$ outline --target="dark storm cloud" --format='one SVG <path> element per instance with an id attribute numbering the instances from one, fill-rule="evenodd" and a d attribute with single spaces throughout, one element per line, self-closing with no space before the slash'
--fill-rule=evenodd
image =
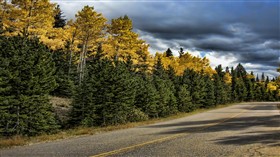
<path id="1" fill-rule="evenodd" d="M 266 47 L 271 49 L 280 50 L 280 41 L 267 41 L 267 43 L 265 43 L 265 45 Z"/>
<path id="2" fill-rule="evenodd" d="M 238 61 L 245 63 L 250 63 L 261 64 L 267 66 L 278 66 L 279 62 L 278 58 L 278 54 L 277 52 L 268 50 L 264 50 L 264 51 L 255 52 L 241 53 L 238 54 L 239 58 L 238 56 L 239 60 Z"/>

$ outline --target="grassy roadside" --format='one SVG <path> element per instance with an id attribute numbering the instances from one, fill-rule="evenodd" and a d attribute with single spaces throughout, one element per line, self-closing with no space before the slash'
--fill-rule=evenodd
<path id="1" fill-rule="evenodd" d="M 180 113 L 165 118 L 151 119 L 146 121 L 129 123 L 120 125 L 101 127 L 81 127 L 67 130 L 63 130 L 55 134 L 47 135 L 43 135 L 32 137 L 16 136 L 9 138 L 1 138 L 0 136 L 0 149 L 7 148 L 15 146 L 27 145 L 31 145 L 35 143 L 47 142 L 59 140 L 74 137 L 88 135 L 92 135 L 106 132 L 116 130 L 126 129 L 149 124 L 154 124 L 154 123 L 166 121 L 180 118 L 200 113 L 216 109 L 227 107 L 236 104 L 236 103 L 233 104 L 219 105 L 212 108 L 206 109 L 198 109 L 192 112 L 188 113 Z"/>

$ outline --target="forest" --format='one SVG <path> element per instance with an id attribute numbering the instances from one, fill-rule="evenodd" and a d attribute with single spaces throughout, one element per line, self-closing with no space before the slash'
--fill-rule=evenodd
<path id="1" fill-rule="evenodd" d="M 175 56 L 169 47 L 165 52 L 159 52 L 154 55 L 149 52 L 149 44 L 140 38 L 138 34 L 133 31 L 133 22 L 127 15 L 108 21 L 102 14 L 95 11 L 94 7 L 86 6 L 75 15 L 75 19 L 66 20 L 59 5 L 52 3 L 48 0 L 14 0 L 8 1 L 0 0 L 0 52 L 0 136 L 11 136 L 16 135 L 33 136 L 45 133 L 51 134 L 64 129 L 82 126 L 86 127 L 116 125 L 168 116 L 183 112 L 191 112 L 200 108 L 210 108 L 220 104 L 251 101 L 279 101 L 280 91 L 280 77 L 270 79 L 263 74 L 259 76 L 247 71 L 240 63 L 235 67 L 226 67 L 224 70 L 221 64 L 212 70 L 209 59 L 193 56 L 182 48 L 178 50 L 180 56 Z M 63 122 L 59 119 L 49 101 L 49 95 L 73 99 L 67 121 Z"/>

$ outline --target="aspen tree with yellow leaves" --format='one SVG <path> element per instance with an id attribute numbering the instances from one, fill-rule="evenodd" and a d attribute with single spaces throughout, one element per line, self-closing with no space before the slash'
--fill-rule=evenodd
<path id="1" fill-rule="evenodd" d="M 5 2 L 0 5 L 5 5 L 6 13 L 5 15 L 0 15 L 5 17 L 3 19 L 3 24 L 4 34 L 7 36 L 12 36 L 21 35 L 27 37 L 40 37 L 46 35 L 47 32 L 52 28 L 53 28 L 54 18 L 54 10 L 55 4 L 51 4 L 49 0 L 12 0 L 11 3 L 7 4 L 9 2 L 3 1 Z"/>
<path id="2" fill-rule="evenodd" d="M 131 30 L 133 30 L 133 26 L 132 21 L 129 17 L 125 15 L 124 17 L 120 17 L 116 19 L 112 19 L 111 23 L 112 24 L 108 26 L 108 30 L 109 36 L 106 45 L 104 45 L 104 50 L 106 54 L 106 56 L 110 58 L 114 58 L 116 60 L 122 60 L 126 61 L 129 56 L 130 56 L 133 63 L 133 64 L 140 65 L 148 65 L 147 71 L 148 70 L 152 71 L 151 70 L 151 68 L 153 64 L 152 58 L 148 51 L 148 44 L 146 44 L 144 40 L 139 39 L 139 35 L 136 33 Z"/>
<path id="3" fill-rule="evenodd" d="M 64 48 L 66 41 L 64 31 L 62 28 L 53 28 L 55 20 L 54 18 L 57 13 L 57 9 L 56 4 L 52 3 L 48 0 L 13 0 L 10 2 L 4 1 L 2 0 L 1 5 L 1 23 L 2 29 L 1 33 L 5 36 L 22 36 L 30 38 L 39 38 L 41 42 L 42 42 L 52 50 L 60 49 Z"/>
<path id="4" fill-rule="evenodd" d="M 83 9 L 76 14 L 76 20 L 74 23 L 74 31 L 77 31 L 77 38 L 79 41 L 80 55 L 78 64 L 79 82 L 80 84 L 83 79 L 85 70 L 86 64 L 87 57 L 88 58 L 93 55 L 93 54 L 97 48 L 99 43 L 102 43 L 104 40 L 106 24 L 106 20 L 101 13 L 97 13 L 94 9 L 94 8 L 89 6 L 85 6 Z"/>

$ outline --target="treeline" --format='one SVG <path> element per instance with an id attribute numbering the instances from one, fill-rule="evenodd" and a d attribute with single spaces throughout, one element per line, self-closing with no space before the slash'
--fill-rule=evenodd
<path id="1" fill-rule="evenodd" d="M 164 117 L 181 112 L 190 112 L 199 108 L 208 108 L 220 104 L 247 101 L 274 101 L 279 100 L 279 78 L 270 80 L 263 75 L 259 78 L 252 73 L 249 74 L 241 64 L 233 68 L 222 69 L 221 64 L 213 70 L 209 65 L 209 60 L 205 58 L 194 57 L 180 49 L 178 58 L 170 49 L 163 53 L 158 53 L 153 57 L 148 51 L 148 45 L 133 32 L 132 21 L 126 16 L 111 20 L 111 24 L 106 24 L 106 20 L 101 14 L 94 11 L 93 7 L 86 6 L 76 14 L 76 19 L 66 22 L 58 6 L 45 0 L 29 1 L 12 0 L 11 3 L 1 0 L 0 13 L 1 17 L 0 54 L 0 135 L 4 136 L 19 135 L 35 135 L 55 132 L 61 128 L 66 128 L 80 126 L 100 126 L 113 125 L 145 120 L 152 118 Z M 68 122 L 62 122 L 54 112 L 48 99 L 49 95 L 72 98 L 73 100 Z"/>
<path id="2" fill-rule="evenodd" d="M 263 76 L 261 80 L 255 79 L 254 74 L 248 74 L 240 63 L 234 68 L 223 70 L 221 65 L 215 68 L 216 73 L 211 76 L 204 73 L 203 71 L 197 72 L 191 69 L 185 69 L 182 76 L 176 74 L 172 67 L 165 69 L 159 57 L 153 69 L 152 74 L 147 74 L 142 71 L 135 71 L 135 68 L 128 58 L 128 62 L 118 61 L 111 61 L 107 59 L 101 59 L 97 57 L 94 61 L 89 62 L 87 76 L 79 88 L 77 94 L 74 99 L 73 108 L 71 115 L 71 125 L 99 126 L 120 124 L 130 122 L 145 120 L 151 118 L 163 117 L 180 112 L 190 112 L 199 108 L 208 108 L 220 104 L 247 101 L 275 101 L 280 99 L 276 90 L 270 90 L 266 87 L 273 82 Z M 231 78 L 231 80 L 226 79 Z"/>
<path id="3" fill-rule="evenodd" d="M 100 126 L 113 125 L 146 120 L 152 118 L 164 117 L 181 112 L 190 112 L 199 108 L 208 108 L 220 104 L 247 101 L 275 101 L 280 99 L 276 89 L 275 91 L 268 88 L 278 80 L 270 80 L 263 75 L 261 79 L 255 78 L 253 74 L 248 74 L 241 64 L 234 68 L 222 70 L 221 64 L 215 68 L 215 74 L 211 75 L 205 74 L 203 71 L 197 72 L 192 69 L 185 69 L 182 75 L 177 75 L 170 65 L 166 70 L 161 62 L 162 58 L 158 58 L 150 74 L 146 72 L 146 66 L 139 67 L 138 65 L 133 64 L 129 56 L 126 61 L 103 58 L 103 53 L 101 45 L 96 54 L 87 62 L 85 75 L 81 84 L 72 84 L 78 79 L 76 75 L 61 78 L 61 74 L 65 73 L 69 70 L 63 65 L 68 65 L 66 60 L 61 56 L 51 51 L 43 44 L 36 39 L 28 39 L 24 37 L 1 37 L 0 39 L 0 108 L 0 132 L 2 136 L 21 135 L 33 135 L 56 132 L 60 128 L 66 128 L 78 126 Z M 54 113 L 48 97 L 53 91 L 64 93 L 68 93 L 74 97 L 68 123 L 61 123 L 58 118 Z M 68 82 L 69 86 L 61 87 L 62 82 Z M 61 79 L 59 82 L 57 78 Z"/>

